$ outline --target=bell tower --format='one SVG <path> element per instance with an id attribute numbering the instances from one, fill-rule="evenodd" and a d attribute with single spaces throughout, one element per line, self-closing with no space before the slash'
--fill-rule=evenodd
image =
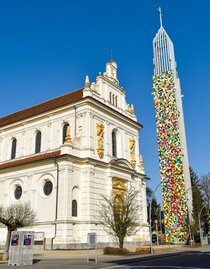
<path id="1" fill-rule="evenodd" d="M 189 224 L 192 212 L 192 193 L 187 150 L 183 111 L 182 106 L 182 99 L 180 83 L 177 71 L 173 44 L 171 40 L 162 25 L 162 13 L 160 7 L 158 10 L 160 14 L 160 27 L 153 40 L 153 51 L 154 57 L 153 61 L 154 65 L 153 90 L 156 118 L 156 124 L 159 160 L 164 216 L 164 220 L 166 239 L 167 242 L 184 242 L 188 239 L 189 231 Z"/>
<path id="2" fill-rule="evenodd" d="M 111 60 L 106 64 L 106 70 L 105 74 L 109 79 L 113 80 L 113 81 L 118 83 L 117 76 L 117 65 L 115 61 Z"/>

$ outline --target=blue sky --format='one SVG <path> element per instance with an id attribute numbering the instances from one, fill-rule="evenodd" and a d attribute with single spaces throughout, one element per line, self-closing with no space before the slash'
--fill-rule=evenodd
<path id="1" fill-rule="evenodd" d="M 110 50 L 114 51 L 113 56 L 118 65 L 118 76 L 120 83 L 126 90 L 128 103 L 134 103 L 136 113 L 139 121 L 144 127 L 140 134 L 140 149 L 143 155 L 146 171 L 151 180 L 149 184 L 153 189 L 160 182 L 157 149 L 154 107 L 152 93 L 153 56 L 152 45 L 153 38 L 159 27 L 159 17 L 156 9 L 161 5 L 163 13 L 163 25 L 174 44 L 178 71 L 184 96 L 183 104 L 190 166 L 201 176 L 210 171 L 210 126 L 209 122 L 210 110 L 210 88 L 209 84 L 210 74 L 210 1 L 206 0 L 138 0 L 124 1 L 120 0 L 94 1 L 79 0 L 75 1 L 59 0 L 9 0 L 0 2 L 0 88 L 1 92 L 0 105 L 0 116 L 6 115 L 71 91 L 83 86 L 86 73 L 93 82 L 99 72 L 104 72 L 106 63 L 110 58 Z M 156 194 L 160 200 L 160 192 Z"/>

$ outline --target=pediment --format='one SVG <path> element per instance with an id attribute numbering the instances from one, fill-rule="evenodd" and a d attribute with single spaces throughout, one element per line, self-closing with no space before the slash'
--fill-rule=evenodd
<path id="1" fill-rule="evenodd" d="M 112 187 L 113 189 L 118 190 L 125 191 L 126 190 L 125 183 L 117 180 L 116 182 L 113 182 Z"/>
<path id="2" fill-rule="evenodd" d="M 121 158 L 122 159 L 114 159 L 110 162 L 112 165 L 116 165 L 131 169 L 133 170 L 133 167 L 129 161 L 125 159 Z"/>

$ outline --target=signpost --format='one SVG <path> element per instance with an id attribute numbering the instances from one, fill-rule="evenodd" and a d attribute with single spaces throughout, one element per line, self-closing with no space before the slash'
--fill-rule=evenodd
<path id="1" fill-rule="evenodd" d="M 9 258 L 8 265 L 18 266 L 25 265 L 32 265 L 33 263 L 33 256 L 34 236 L 34 232 L 26 231 L 13 231 L 11 237 L 9 252 Z"/>
<path id="2" fill-rule="evenodd" d="M 42 246 L 43 249 L 45 249 L 45 240 L 44 242 L 45 233 L 43 232 L 35 232 L 34 237 L 34 245 L 35 247 Z"/>
<path id="3" fill-rule="evenodd" d="M 96 249 L 97 239 L 97 234 L 95 233 L 88 233 L 87 236 L 87 263 L 92 260 L 96 262 L 94 263 L 97 264 L 97 254 L 95 250 L 94 253 L 94 259 L 92 259 L 90 258 L 90 254 L 89 250 L 92 249 Z"/>

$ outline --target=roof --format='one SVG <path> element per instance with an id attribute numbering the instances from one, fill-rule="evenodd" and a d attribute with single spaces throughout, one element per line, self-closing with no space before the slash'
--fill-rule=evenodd
<path id="1" fill-rule="evenodd" d="M 94 99 L 94 101 L 98 103 L 102 106 L 106 107 L 106 105 L 102 103 L 93 97 L 87 96 L 83 98 L 83 89 L 85 88 L 82 88 L 66 94 L 47 101 L 31 107 L 25 109 L 8 115 L 4 117 L 0 118 L 0 127 L 2 127 L 21 121 L 31 118 L 44 113 L 49 112 L 67 105 L 72 104 L 83 99 Z M 141 128 L 143 127 L 141 124 L 128 117 L 124 114 L 123 116 L 136 124 Z M 109 107 L 110 110 L 114 111 L 116 115 L 122 116 L 122 114 L 114 109 Z"/>
<path id="2" fill-rule="evenodd" d="M 49 152 L 47 153 L 33 154 L 33 156 L 26 157 L 22 159 L 16 160 L 6 161 L 8 162 L 2 163 L 0 165 L 0 169 L 9 168 L 20 165 L 26 164 L 30 164 L 30 163 L 44 160 L 54 158 L 59 156 L 61 152 L 60 150 L 56 150 L 56 151 Z"/>
<path id="3" fill-rule="evenodd" d="M 25 109 L 6 116 L 1 118 L 0 119 L 0 127 L 1 127 L 20 121 L 36 116 L 40 114 L 45 113 L 63 106 L 71 104 L 82 99 L 83 97 L 83 88 L 74 91 L 66 94 L 47 101 L 43 103 Z"/>

